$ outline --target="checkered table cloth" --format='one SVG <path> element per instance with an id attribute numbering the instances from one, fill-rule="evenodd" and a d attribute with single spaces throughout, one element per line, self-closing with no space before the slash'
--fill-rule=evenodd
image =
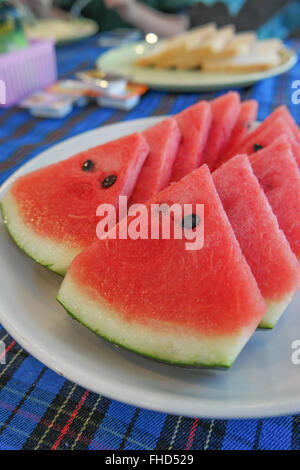
<path id="1" fill-rule="evenodd" d="M 6 343 L 6 364 L 0 365 L 0 449 L 103 449 L 108 450 L 127 449 L 131 450 L 206 449 L 300 449 L 300 418 L 296 416 L 249 420 L 212 420 L 169 415 L 133 407 L 90 392 L 54 373 L 20 347 L 0 324 L 0 339 Z M 76 109 L 64 119 L 37 119 L 30 116 L 27 111 L 16 108 L 0 111 L 0 184 L 24 163 L 47 148 L 58 142 L 94 128 L 116 122 L 151 116 L 176 113 L 200 99 L 212 99 L 216 93 L 194 94 L 179 94 L 150 91 L 143 98 L 140 104 L 133 111 L 127 112 L 101 108 L 91 105 L 83 109 Z M 264 119 L 274 108 L 283 103 L 288 105 L 296 121 L 300 124 L 300 105 L 291 105 L 292 81 L 300 78 L 300 62 L 290 72 L 277 78 L 271 78 L 241 92 L 243 99 L 256 98 L 259 103 L 259 120 Z M 92 67 L 100 52 L 95 38 L 75 45 L 63 47 L 57 51 L 60 78 L 72 77 L 75 71 Z M 291 45 L 300 52 L 300 43 L 295 42 Z"/>

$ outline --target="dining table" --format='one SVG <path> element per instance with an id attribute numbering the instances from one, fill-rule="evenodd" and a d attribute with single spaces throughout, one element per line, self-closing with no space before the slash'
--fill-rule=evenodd
<path id="1" fill-rule="evenodd" d="M 300 449 L 300 415 L 295 415 L 245 419 L 204 419 L 200 416 L 190 417 L 143 409 L 92 392 L 56 373 L 22 348 L 0 323 L 0 342 L 5 345 L 5 361 L 0 361 L 0 450 L 165 450 L 226 450 Z M 201 99 L 212 99 L 226 91 L 222 90 L 211 92 L 171 92 L 149 89 L 136 107 L 129 111 L 100 107 L 94 102 L 82 108 L 76 108 L 64 118 L 35 118 L 25 109 L 16 106 L 0 110 L 0 184 L 26 162 L 55 144 L 84 132 L 114 123 L 153 116 L 170 115 L 177 113 Z M 300 124 L 300 106 L 292 102 L 293 83 L 300 78 L 300 63 L 298 62 L 288 73 L 263 80 L 252 86 L 238 90 L 242 99 L 256 99 L 259 104 L 258 121 L 264 120 L 278 105 L 284 104 L 288 107 L 297 123 Z M 108 49 L 99 46 L 99 36 L 56 48 L 59 79 L 74 78 L 76 72 L 92 68 L 100 54 Z M 294 40 L 287 42 L 296 52 L 300 52 L 300 41 Z"/>

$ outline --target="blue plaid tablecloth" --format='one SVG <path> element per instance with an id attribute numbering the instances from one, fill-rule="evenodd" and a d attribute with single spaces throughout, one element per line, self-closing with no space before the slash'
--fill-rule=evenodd
<path id="1" fill-rule="evenodd" d="M 0 365 L 0 449 L 103 449 L 108 450 L 127 449 L 131 450 L 238 449 L 300 449 L 300 416 L 291 416 L 249 420 L 212 420 L 169 415 L 133 407 L 90 392 L 54 373 L 20 347 L 0 324 L 0 340 L 6 344 L 6 364 Z M 149 91 L 134 110 L 126 112 L 103 108 L 91 105 L 83 109 L 76 109 L 64 119 L 37 119 L 30 116 L 27 111 L 15 108 L 0 111 L 0 184 L 25 162 L 59 141 L 100 126 L 115 122 L 156 115 L 177 113 L 199 99 L 215 97 L 216 93 L 194 94 L 180 94 Z M 256 98 L 259 103 L 259 120 L 264 119 L 274 108 L 283 103 L 288 105 L 296 121 L 300 124 L 300 105 L 291 105 L 292 82 L 300 78 L 300 62 L 290 72 L 279 77 L 268 79 L 241 91 L 242 99 Z M 92 67 L 101 50 L 97 44 L 96 37 L 83 42 L 57 49 L 59 77 L 72 77 L 75 71 Z M 300 52 L 300 42 L 293 42 L 292 46 Z"/>

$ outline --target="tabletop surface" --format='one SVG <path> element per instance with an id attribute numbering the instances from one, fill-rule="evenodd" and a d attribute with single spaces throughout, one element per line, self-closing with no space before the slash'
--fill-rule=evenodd
<path id="1" fill-rule="evenodd" d="M 136 450 L 143 449 L 150 450 L 247 449 L 300 449 L 300 419 L 298 415 L 264 419 L 242 420 L 212 420 L 169 415 L 133 407 L 90 392 L 54 373 L 20 347 L 0 324 L 0 340 L 6 344 L 6 364 L 0 364 L 0 449 L 41 449 L 54 450 L 75 449 Z M 0 184 L 24 163 L 52 145 L 77 134 L 111 123 L 151 116 L 175 114 L 200 99 L 211 99 L 218 93 L 180 94 L 149 91 L 135 109 L 125 112 L 90 105 L 82 109 L 76 109 L 64 119 L 39 119 L 31 117 L 27 111 L 15 108 L 0 111 Z M 259 101 L 259 120 L 264 120 L 279 104 L 286 104 L 299 125 L 300 121 L 300 105 L 292 105 L 292 81 L 300 79 L 300 62 L 290 72 L 279 77 L 269 79 L 241 91 L 242 100 L 253 98 Z M 97 44 L 97 38 L 57 49 L 59 78 L 71 78 L 77 70 L 91 68 L 99 54 L 103 51 Z M 300 42 L 294 42 L 290 45 L 300 52 Z"/>

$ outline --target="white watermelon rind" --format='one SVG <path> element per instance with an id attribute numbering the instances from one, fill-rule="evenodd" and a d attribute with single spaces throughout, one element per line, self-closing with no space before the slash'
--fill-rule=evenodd
<path id="1" fill-rule="evenodd" d="M 3 222 L 15 244 L 29 257 L 39 264 L 54 272 L 64 277 L 69 265 L 73 259 L 81 250 L 73 247 L 69 247 L 64 243 L 60 243 L 39 235 L 33 231 L 29 225 L 24 222 L 20 214 L 17 201 L 9 190 L 2 200 L 0 206 Z"/>
<path id="2" fill-rule="evenodd" d="M 277 322 L 280 318 L 290 303 L 294 296 L 295 292 L 292 292 L 279 301 L 272 301 L 265 299 L 267 307 L 266 313 L 261 321 L 258 326 L 259 329 L 273 329 Z"/>
<path id="3" fill-rule="evenodd" d="M 255 329 L 256 325 L 252 325 L 232 335 L 224 336 L 204 336 L 200 338 L 180 326 L 173 330 L 173 324 L 163 325 L 162 329 L 155 323 L 154 328 L 135 322 L 125 322 L 117 312 L 106 306 L 104 302 L 100 304 L 91 298 L 81 286 L 72 280 L 71 276 L 67 274 L 57 295 L 57 300 L 71 317 L 96 334 L 113 344 L 154 360 L 178 366 L 217 368 L 230 368 L 244 346 Z"/>

